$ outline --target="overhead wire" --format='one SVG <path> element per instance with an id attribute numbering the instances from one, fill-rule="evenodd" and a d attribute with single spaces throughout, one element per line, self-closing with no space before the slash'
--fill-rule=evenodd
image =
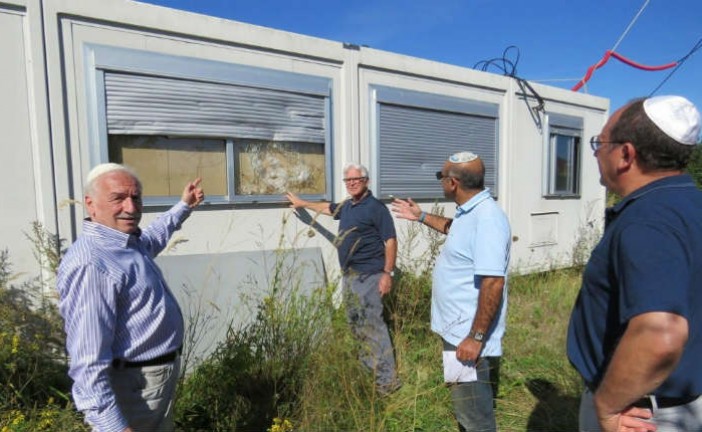
<path id="1" fill-rule="evenodd" d="M 689 52 L 679 60 L 678 59 L 677 64 L 675 67 L 662 81 L 648 96 L 649 97 L 653 96 L 672 76 L 673 74 L 677 72 L 684 63 L 686 61 L 698 50 L 702 47 L 702 37 Z"/>
<path id="2" fill-rule="evenodd" d="M 646 0 L 635 16 L 624 31 L 620 37 L 611 49 L 610 51 L 616 51 L 616 50 L 633 26 L 648 5 L 651 0 Z"/>
<path id="3" fill-rule="evenodd" d="M 589 67 L 585 75 L 571 90 L 574 91 L 578 91 L 591 77 L 595 70 L 600 68 L 606 64 L 610 57 L 613 56 L 615 51 L 624 39 L 648 5 L 651 0 L 645 0 L 638 12 L 630 22 L 622 34 L 610 50 L 606 51 L 601 60 L 596 64 Z M 622 59 L 616 56 L 614 57 L 620 60 Z"/>
<path id="4" fill-rule="evenodd" d="M 586 73 L 571 90 L 576 92 L 587 83 L 595 71 L 605 65 L 612 57 L 634 68 L 647 71 L 660 71 L 674 68 L 649 95 L 649 97 L 655 94 L 681 67 L 695 52 L 702 48 L 702 37 L 685 56 L 676 61 L 660 65 L 645 65 L 634 61 L 616 52 L 619 46 L 638 20 L 650 2 L 650 0 L 645 1 L 610 50 L 607 50 L 601 60 L 589 67 Z M 518 47 L 512 45 L 503 50 L 503 56 L 477 62 L 472 68 L 487 71 L 492 67 L 515 79 L 524 94 L 530 94 L 538 101 L 538 105 L 532 109 L 536 111 L 543 111 L 545 103 L 543 99 L 528 82 L 517 75 L 517 67 L 520 56 Z M 516 59 L 512 60 L 508 58 L 508 53 L 512 50 L 516 50 Z M 562 79 L 559 81 L 573 81 L 577 79 Z"/>

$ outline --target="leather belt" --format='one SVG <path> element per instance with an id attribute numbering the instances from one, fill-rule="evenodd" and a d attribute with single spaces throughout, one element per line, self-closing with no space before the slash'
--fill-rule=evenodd
<path id="1" fill-rule="evenodd" d="M 669 408 L 688 404 L 698 399 L 701 395 L 697 395 L 678 397 L 666 397 L 651 395 L 642 398 L 633 403 L 632 406 L 640 408 L 647 408 L 653 410 L 655 400 L 655 408 Z M 594 394 L 596 390 L 596 386 L 585 381 L 585 386 L 590 392 Z"/>
<path id="2" fill-rule="evenodd" d="M 124 359 L 113 359 L 112 363 L 112 367 L 116 369 L 131 368 L 137 368 L 151 366 L 156 366 L 165 364 L 173 362 L 178 356 L 182 354 L 182 345 L 174 351 L 162 355 L 152 359 L 141 361 L 128 361 Z"/>
<path id="3" fill-rule="evenodd" d="M 700 395 L 677 397 L 666 397 L 652 395 L 641 398 L 632 405 L 639 408 L 647 408 L 651 409 L 658 408 L 667 408 L 685 405 L 694 401 L 699 398 Z M 655 401 L 655 406 L 654 405 L 654 399 Z"/>

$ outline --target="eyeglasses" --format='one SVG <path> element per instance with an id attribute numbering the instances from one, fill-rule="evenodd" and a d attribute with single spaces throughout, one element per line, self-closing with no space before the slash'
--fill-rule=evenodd
<path id="1" fill-rule="evenodd" d="M 443 171 L 437 171 L 435 175 L 437 180 L 441 181 L 446 178 L 456 178 L 453 176 L 449 175 L 445 175 L 441 172 Z"/>
<path id="2" fill-rule="evenodd" d="M 354 177 L 346 178 L 342 179 L 344 183 L 348 183 L 346 184 L 360 182 L 367 180 L 367 177 L 363 176 L 365 177 Z"/>
<path id="3" fill-rule="evenodd" d="M 597 152 L 598 149 L 604 144 L 622 144 L 626 141 L 601 141 L 599 137 L 599 135 L 594 135 L 590 140 L 590 145 L 593 152 Z"/>

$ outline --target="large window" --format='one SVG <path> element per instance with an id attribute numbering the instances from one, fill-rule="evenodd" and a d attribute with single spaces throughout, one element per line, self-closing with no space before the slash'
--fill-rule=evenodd
<path id="1" fill-rule="evenodd" d="M 328 199 L 330 192 L 330 79 L 251 67 L 101 46 L 89 46 L 96 61 L 89 70 L 94 76 L 94 132 L 100 144 L 90 152 L 92 164 L 109 161 L 123 163 L 134 168 L 142 180 L 146 205 L 170 204 L 179 198 L 186 181 L 201 176 L 210 203 L 281 201 L 283 192 L 290 190 L 313 198 Z"/>
<path id="2" fill-rule="evenodd" d="M 123 135 L 109 135 L 109 161 L 129 165 L 137 171 L 143 184 L 143 194 L 145 198 L 180 196 L 186 183 L 197 177 L 207 180 L 207 195 L 227 195 L 227 175 L 226 142 L 222 140 L 170 138 L 155 136 Z"/>
<path id="3" fill-rule="evenodd" d="M 582 119 L 578 118 L 554 114 L 549 114 L 548 152 L 547 186 L 546 195 L 556 197 L 578 197 L 580 184 L 580 169 L 582 130 Z"/>
<path id="4" fill-rule="evenodd" d="M 326 179 L 324 170 L 325 162 L 325 157 L 322 146 L 310 143 L 283 143 L 254 140 L 243 140 L 237 143 L 235 155 L 236 189 L 236 194 L 242 196 L 261 196 L 275 194 L 279 195 L 289 190 L 293 190 L 300 194 L 323 195 L 326 185 Z"/>
<path id="5" fill-rule="evenodd" d="M 436 181 L 435 172 L 441 169 L 448 156 L 459 151 L 472 151 L 480 156 L 486 167 L 485 182 L 493 194 L 497 194 L 498 105 L 489 103 L 387 87 L 375 86 L 371 88 L 372 94 L 372 110 L 376 120 L 370 123 L 375 127 L 372 138 L 377 144 L 378 152 L 376 170 L 378 174 L 377 195 L 383 199 L 392 196 L 431 199 L 444 197 L 440 183 Z"/>

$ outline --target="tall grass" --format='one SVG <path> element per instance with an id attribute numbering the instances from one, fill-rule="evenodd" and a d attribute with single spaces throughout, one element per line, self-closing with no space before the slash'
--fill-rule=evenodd
<path id="1" fill-rule="evenodd" d="M 338 317 L 327 345 L 316 355 L 309 372 L 301 409 L 293 422 L 303 431 L 456 431 L 449 390 L 443 384 L 440 338 L 429 331 L 428 305 L 430 300 L 429 281 L 427 277 L 404 273 L 397 282 L 395 295 L 389 302 L 399 373 L 404 385 L 398 392 L 384 398 L 374 393 L 372 380 L 360 367 L 350 348 L 355 344 L 348 334 L 343 317 Z M 565 355 L 565 338 L 569 313 L 579 286 L 579 271 L 560 270 L 541 274 L 513 277 L 510 281 L 510 304 L 507 333 L 505 337 L 497 412 L 498 425 L 501 431 L 577 431 L 577 413 L 581 385 L 577 374 L 570 366 Z"/>
<path id="2" fill-rule="evenodd" d="M 405 261 L 395 279 L 392 294 L 384 299 L 403 387 L 387 397 L 377 392 L 372 371 L 365 370 L 358 358 L 362 350 L 347 325 L 345 310 L 334 306 L 331 288 L 303 289 L 290 262 L 282 252 L 270 273 L 264 294 L 255 306 L 255 319 L 243 325 L 231 326 L 226 339 L 219 344 L 212 355 L 191 371 L 179 388 L 176 410 L 178 431 L 260 431 L 279 432 L 306 431 L 456 431 L 450 394 L 443 382 L 440 338 L 429 330 L 432 266 L 439 246 L 427 249 L 427 256 Z M 564 352 L 567 322 L 581 280 L 578 269 L 510 277 L 508 320 L 496 417 L 501 431 L 569 431 L 577 429 L 577 410 L 581 384 L 576 372 L 569 365 Z M 71 404 L 60 324 L 53 303 L 25 297 L 31 290 L 12 286 L 8 252 L 0 253 L 0 323 L 2 327 L 0 386 L 0 431 L 58 430 L 81 431 L 86 429 Z M 50 259 L 42 265 L 51 268 Z"/>
<path id="3" fill-rule="evenodd" d="M 302 286 L 303 272 L 310 270 L 296 256 L 294 249 L 284 248 L 287 239 L 281 236 L 272 269 L 266 276 L 267 286 L 259 286 L 259 281 L 250 281 L 255 292 L 265 293 L 262 297 L 254 296 L 247 301 L 261 300 L 252 307 L 256 312 L 253 320 L 229 328 L 225 339 L 216 348 L 213 354 L 194 370 L 180 388 L 176 408 L 177 423 L 183 431 L 263 431 L 269 428 L 276 431 L 285 430 L 290 421 L 284 422 L 298 411 L 309 363 L 314 353 L 326 338 L 333 319 L 332 287 L 319 287 L 312 289 Z"/>
<path id="4" fill-rule="evenodd" d="M 308 390 L 302 402 L 304 409 L 298 418 L 301 430 L 378 431 L 457 431 L 453 415 L 450 394 L 442 380 L 441 339 L 429 330 L 431 291 L 431 271 L 443 237 L 435 235 L 429 238 L 430 247 L 417 257 L 413 252 L 419 236 L 431 236 L 433 231 L 423 232 L 412 225 L 405 236 L 405 250 L 399 250 L 403 268 L 386 303 L 398 364 L 399 373 L 404 385 L 398 392 L 386 398 L 379 398 L 374 392 L 370 380 L 357 367 L 348 349 L 354 344 L 349 338 L 343 321 L 338 321 L 331 339 L 340 342 L 325 350 L 312 364 L 313 370 L 309 373 Z M 577 431 L 577 416 L 581 384 L 578 375 L 570 366 L 565 353 L 566 330 L 571 309 L 580 285 L 580 269 L 576 268 L 510 277 L 508 322 L 501 371 L 500 390 L 497 403 L 497 418 L 500 431 Z M 593 243 L 592 236 L 578 239 L 579 254 L 587 254 Z"/>
<path id="5" fill-rule="evenodd" d="M 498 401 L 498 423 L 502 431 L 572 431 L 577 430 L 579 396 L 582 389 L 580 378 L 570 365 L 565 354 L 566 334 L 570 312 L 580 285 L 580 272 L 571 268 L 549 272 L 515 277 L 510 280 L 507 331 L 503 343 L 504 353 L 501 372 L 500 393 Z"/>
<path id="6" fill-rule="evenodd" d="M 394 290 L 397 294 L 387 300 L 387 304 L 399 375 L 404 384 L 399 391 L 385 397 L 378 393 L 374 385 L 373 372 L 364 369 L 357 358 L 360 348 L 350 333 L 342 310 L 336 313 L 331 333 L 312 359 L 297 421 L 300 431 L 438 431 L 454 429 L 450 408 L 450 396 L 442 381 L 443 376 L 440 367 L 441 345 L 438 339 L 431 334 L 428 328 L 428 288 L 426 275 L 419 277 L 405 272 L 397 279 Z"/>
<path id="7" fill-rule="evenodd" d="M 274 417 L 288 418 L 294 413 L 302 386 L 310 352 L 315 345 L 319 334 L 319 326 L 327 322 L 325 316 L 328 308 L 318 306 L 330 304 L 325 290 L 320 290 L 310 295 L 288 293 L 284 296 L 269 297 L 264 300 L 254 321 L 237 327 L 230 328 L 225 341 L 220 344 L 210 358 L 196 368 L 181 387 L 177 407 L 178 423 L 183 430 L 224 431 L 262 431 L 272 424 Z"/>
<path id="8" fill-rule="evenodd" d="M 15 283 L 9 251 L 0 251 L 0 428 L 1 432 L 48 431 L 82 431 L 86 430 L 80 418 L 74 410 L 69 396 L 71 383 L 68 377 L 67 359 L 64 353 L 64 338 L 61 320 L 54 302 L 45 289 L 46 282 L 57 268 L 61 243 L 38 223 L 34 223 L 27 237 L 34 247 L 39 267 L 47 273 L 19 284 Z"/>

